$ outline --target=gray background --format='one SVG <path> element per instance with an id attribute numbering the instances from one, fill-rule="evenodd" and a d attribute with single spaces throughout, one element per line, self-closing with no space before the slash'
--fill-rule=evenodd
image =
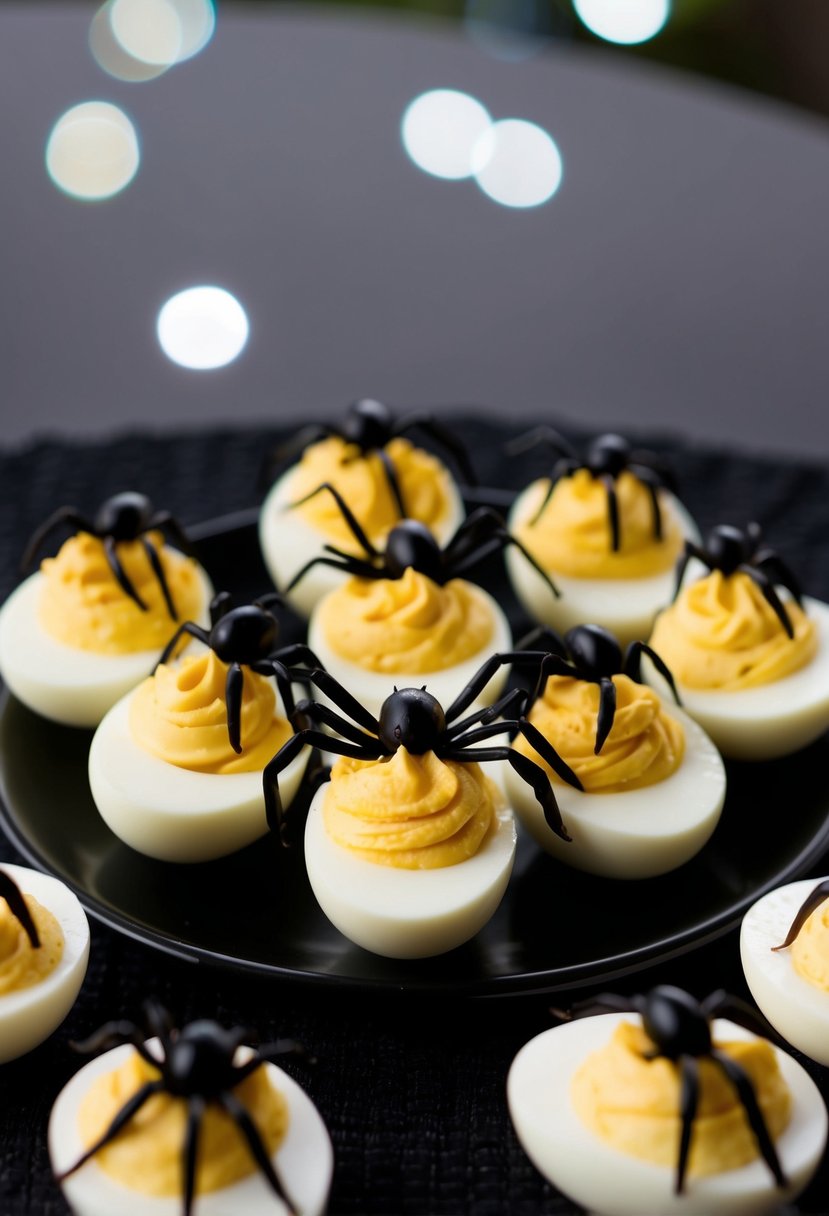
<path id="1" fill-rule="evenodd" d="M 826 298 L 829 143 L 825 123 L 748 94 L 582 48 L 552 49 L 518 64 L 492 58 L 455 28 L 393 17 L 294 9 L 221 11 L 216 35 L 203 54 L 152 82 L 129 86 L 103 74 L 87 50 L 87 29 L 96 4 L 27 4 L 0 7 L 0 395 L 6 444 L 49 431 L 88 436 L 137 426 L 157 429 L 215 421 L 333 417 L 352 396 L 371 394 L 398 404 L 472 403 L 495 415 L 554 415 L 584 424 L 661 428 L 704 439 L 817 456 L 829 454 Z M 433 86 L 472 91 L 496 117 L 527 117 L 551 131 L 564 157 L 564 182 L 552 203 L 523 213 L 498 207 L 469 182 L 448 184 L 418 172 L 401 149 L 398 121 L 410 99 Z M 43 169 L 44 146 L 53 121 L 70 105 L 95 97 L 124 106 L 140 130 L 143 163 L 132 185 L 110 202 L 82 203 L 58 193 Z M 251 319 L 251 341 L 238 361 L 218 371 L 188 372 L 167 361 L 154 338 L 157 309 L 175 290 L 206 281 L 238 294 Z"/>

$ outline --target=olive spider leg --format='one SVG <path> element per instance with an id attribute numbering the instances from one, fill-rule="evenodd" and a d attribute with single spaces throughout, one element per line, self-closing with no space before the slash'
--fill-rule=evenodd
<path id="1" fill-rule="evenodd" d="M 290 719 L 295 710 L 291 674 L 283 662 L 275 658 L 269 658 L 251 664 L 251 670 L 260 675 L 273 677 L 276 681 L 283 704 L 284 713 L 286 718 Z"/>
<path id="2" fill-rule="evenodd" d="M 394 435 L 401 435 L 405 432 L 414 429 L 419 429 L 447 451 L 467 485 L 472 486 L 477 485 L 477 478 L 464 448 L 451 431 L 431 415 L 420 410 L 408 414 L 399 420 L 394 429 Z"/>
<path id="3" fill-rule="evenodd" d="M 209 612 L 211 623 L 213 626 L 233 608 L 233 597 L 228 591 L 221 591 L 216 594 L 211 601 L 209 607 Z"/>
<path id="4" fill-rule="evenodd" d="M 40 938 L 34 921 L 20 889 L 14 881 L 0 869 L 0 899 L 5 899 L 12 913 L 24 930 L 32 948 L 37 950 L 40 946 Z"/>
<path id="5" fill-rule="evenodd" d="M 208 646 L 210 641 L 209 632 L 193 622 L 184 622 L 175 632 L 162 653 L 155 667 L 154 672 L 160 666 L 167 663 L 176 650 L 183 636 L 188 635 Z"/>
<path id="6" fill-rule="evenodd" d="M 334 436 L 342 437 L 338 429 L 324 424 L 313 424 L 303 428 L 290 439 L 278 445 L 263 459 L 257 480 L 260 493 L 270 485 L 279 466 L 302 452 L 308 446 L 323 439 Z"/>
<path id="7" fill-rule="evenodd" d="M 273 1191 L 282 1201 L 288 1210 L 289 1216 L 294 1216 L 295 1208 L 275 1170 L 268 1152 L 252 1117 L 247 1109 L 234 1093 L 225 1089 L 219 1095 L 218 1102 L 241 1130 L 255 1161 Z"/>
<path id="8" fill-rule="evenodd" d="M 168 511 L 159 511 L 154 514 L 148 525 L 148 530 L 161 530 L 166 532 L 176 548 L 188 555 L 193 555 L 194 547 L 181 526 L 172 514 Z"/>
<path id="9" fill-rule="evenodd" d="M 746 574 L 760 590 L 767 602 L 774 612 L 790 640 L 794 638 L 794 629 L 789 616 L 782 602 L 779 597 L 772 581 L 764 572 L 746 564 L 742 564 L 737 567 L 738 572 Z"/>
<path id="10" fill-rule="evenodd" d="M 327 705 L 309 700 L 305 700 L 298 703 L 294 712 L 294 718 L 299 721 L 307 718 L 316 725 L 327 725 L 355 744 L 361 745 L 368 741 L 370 745 L 377 742 L 358 726 L 348 721 Z"/>
<path id="11" fill-rule="evenodd" d="M 501 667 L 508 664 L 514 664 L 518 666 L 533 666 L 541 662 L 544 656 L 544 651 L 515 650 L 514 651 L 497 653 L 488 658 L 445 711 L 445 717 L 447 724 L 455 721 L 472 703 L 480 694 L 492 678 Z"/>
<path id="12" fill-rule="evenodd" d="M 566 783 L 579 790 L 583 790 L 583 784 L 577 775 L 561 757 L 541 732 L 530 722 L 524 718 L 520 718 L 514 724 L 517 729 L 557 775 Z"/>
<path id="13" fill-rule="evenodd" d="M 686 539 L 683 552 L 677 564 L 673 601 L 677 598 L 681 589 L 685 574 L 690 561 L 694 558 L 703 563 L 710 572 L 714 568 L 710 559 L 704 550 L 692 541 Z"/>
<path id="14" fill-rule="evenodd" d="M 679 1059 L 680 1073 L 680 1108 L 681 1132 L 674 1188 L 675 1195 L 683 1193 L 694 1120 L 697 1112 L 699 1093 L 699 1071 L 697 1059 L 684 1053 Z"/>
<path id="15" fill-rule="evenodd" d="M 776 952 L 788 948 L 795 940 L 811 913 L 829 898 L 829 879 L 821 882 L 813 889 L 804 901 L 796 914 L 785 939 L 780 945 L 771 948 Z"/>
<path id="16" fill-rule="evenodd" d="M 378 737 L 380 733 L 380 723 L 369 711 L 332 676 L 323 667 L 316 667 L 309 671 L 294 672 L 295 677 L 311 683 L 332 701 L 341 711 L 371 734 Z"/>
<path id="17" fill-rule="evenodd" d="M 771 578 L 773 582 L 786 588 L 801 608 L 803 596 L 799 581 L 784 560 L 773 550 L 769 548 L 763 548 L 757 551 L 751 563 Z"/>
<path id="18" fill-rule="evenodd" d="M 778 1034 L 765 1018 L 744 1001 L 720 989 L 709 995 L 701 1004 L 701 1008 L 706 1018 L 721 1017 L 727 1018 L 760 1036 L 779 1040 Z"/>
<path id="19" fill-rule="evenodd" d="M 542 625 L 534 628 L 522 637 L 516 644 L 516 650 L 538 650 L 545 654 L 550 653 L 565 660 L 569 657 L 563 638 L 548 626 Z"/>
<path id="20" fill-rule="evenodd" d="M 145 1022 L 150 1034 L 158 1037 L 161 1044 L 165 1059 L 168 1057 L 172 1042 L 173 1023 L 169 1013 L 157 1000 L 151 999 L 145 1002 L 143 1008 Z"/>
<path id="21" fill-rule="evenodd" d="M 781 1167 L 777 1153 L 760 1108 L 753 1085 L 749 1077 L 740 1065 L 717 1049 L 712 1049 L 711 1057 L 732 1084 L 744 1109 L 751 1129 L 763 1159 L 774 1177 L 777 1186 L 782 1188 L 787 1185 L 787 1179 Z"/>
<path id="22" fill-rule="evenodd" d="M 568 842 L 572 839 L 566 831 L 550 781 L 544 770 L 532 760 L 508 746 L 499 746 L 487 748 L 477 748 L 471 753 L 460 748 L 455 750 L 442 752 L 442 758 L 462 762 L 469 762 L 471 754 L 476 762 L 495 761 L 507 761 L 516 772 L 531 788 L 543 812 L 545 821 L 552 831 L 563 840 Z"/>
<path id="23" fill-rule="evenodd" d="M 636 682 L 641 684 L 641 658 L 643 654 L 649 658 L 659 673 L 669 686 L 677 706 L 682 704 L 672 673 L 659 655 L 647 644 L 640 641 L 634 641 L 628 645 L 623 666 L 623 672 Z"/>
<path id="24" fill-rule="evenodd" d="M 660 475 L 649 467 L 638 463 L 630 463 L 627 470 L 636 477 L 646 488 L 650 497 L 653 536 L 656 541 L 663 541 L 663 523 L 661 507 L 658 493 L 664 483 Z"/>
<path id="25" fill-rule="evenodd" d="M 378 558 L 380 554 L 370 541 L 365 531 L 339 491 L 330 482 L 325 482 L 303 497 L 287 505 L 286 510 L 294 509 L 308 502 L 323 491 L 328 491 L 334 499 L 343 519 L 357 542 L 362 548 L 366 555 L 371 558 Z"/>
<path id="26" fill-rule="evenodd" d="M 117 1046 L 128 1044 L 132 1046 L 143 1060 L 155 1068 L 159 1066 L 159 1060 L 151 1054 L 146 1046 L 144 1033 L 133 1023 L 126 1021 L 110 1021 L 85 1040 L 71 1042 L 70 1045 L 74 1051 L 80 1054 L 90 1054 Z"/>
<path id="27" fill-rule="evenodd" d="M 453 740 L 479 722 L 483 725 L 487 725 L 496 718 L 507 717 L 514 711 L 520 713 L 529 697 L 525 690 L 513 689 L 504 694 L 490 706 L 476 711 L 447 728 L 445 732 L 445 737 L 447 741 Z M 501 723 L 501 730 L 505 729 L 505 724 Z"/>
<path id="28" fill-rule="evenodd" d="M 551 652 L 543 654 L 536 683 L 529 700 L 532 705 L 543 696 L 549 677 L 553 675 L 578 679 L 576 671 L 572 663 L 562 656 Z"/>
<path id="29" fill-rule="evenodd" d="M 94 534 L 94 525 L 87 519 L 73 508 L 61 507 L 52 514 L 34 533 L 28 543 L 21 559 L 21 571 L 25 572 L 30 568 L 39 549 L 50 533 L 59 525 L 64 523 L 77 530 L 85 531 Z"/>
<path id="30" fill-rule="evenodd" d="M 117 554 L 117 544 L 113 537 L 109 536 L 104 539 L 104 549 L 108 565 L 114 577 L 126 595 L 135 602 L 142 611 L 147 611 L 147 605 L 140 596 L 125 571 Z"/>
<path id="31" fill-rule="evenodd" d="M 160 1079 L 145 1084 L 134 1094 L 115 1115 L 104 1133 L 92 1146 L 88 1147 L 76 1161 L 67 1169 L 56 1175 L 57 1182 L 61 1183 L 79 1169 L 99 1151 L 114 1139 L 125 1125 L 129 1122 L 153 1095 L 162 1091 L 165 1083 Z M 158 1061 L 151 1061 L 155 1067 Z"/>
<path id="32" fill-rule="evenodd" d="M 226 678 L 225 693 L 228 735 L 231 746 L 237 754 L 242 752 L 241 737 L 241 710 L 244 679 L 242 669 L 238 662 L 233 662 L 229 666 Z"/>
<path id="33" fill-rule="evenodd" d="M 193 1095 L 188 1100 L 187 1120 L 183 1156 L 183 1216 L 191 1216 L 195 1194 L 196 1174 L 200 1130 L 206 1107 L 205 1099 L 199 1095 Z"/>
<path id="34" fill-rule="evenodd" d="M 315 1063 L 314 1057 L 309 1057 L 303 1045 L 291 1039 L 284 1039 L 260 1045 L 257 1049 L 255 1055 L 245 1063 L 236 1068 L 234 1074 L 234 1084 L 238 1085 L 260 1068 L 267 1062 L 286 1055 L 292 1055 L 305 1058 L 309 1063 Z M 250 1038 L 249 1033 L 245 1038 Z"/>
<path id="35" fill-rule="evenodd" d="M 492 538 L 482 543 L 477 551 L 469 554 L 454 565 L 453 577 L 461 577 L 470 569 L 480 564 L 489 557 L 501 552 L 511 543 L 524 557 L 544 581 L 555 596 L 560 597 L 560 591 L 549 575 L 532 555 L 518 538 L 513 536 L 504 528 L 500 528 Z"/>
<path id="36" fill-rule="evenodd" d="M 573 474 L 581 467 L 578 460 L 564 458 L 556 462 L 549 476 L 547 488 L 543 499 L 533 518 L 529 521 L 531 527 L 537 524 L 547 508 L 556 486 L 560 480 Z"/>
<path id="37" fill-rule="evenodd" d="M 602 474 L 601 480 L 605 488 L 607 496 L 608 519 L 611 535 L 611 548 L 613 552 L 618 552 L 621 545 L 621 538 L 618 499 L 616 491 L 615 478 L 610 474 Z"/>
<path id="38" fill-rule="evenodd" d="M 407 512 L 398 478 L 392 460 L 384 448 L 377 448 L 376 452 L 383 466 L 385 477 L 401 519 L 407 518 Z"/>
<path id="39" fill-rule="evenodd" d="M 286 592 L 290 592 L 308 573 L 311 569 L 318 565 L 326 566 L 353 576 L 366 579 L 385 577 L 384 573 L 368 563 L 337 551 L 337 557 L 317 556 L 309 560 L 292 578 L 286 586 Z"/>
<path id="40" fill-rule="evenodd" d="M 504 447 L 508 455 L 520 455 L 540 445 L 544 444 L 555 452 L 559 452 L 562 456 L 573 460 L 577 459 L 577 452 L 571 443 L 557 430 L 546 424 L 541 424 L 508 442 Z"/>
<path id="41" fill-rule="evenodd" d="M 167 579 L 157 550 L 145 535 L 142 539 L 142 545 L 151 568 L 161 590 L 169 616 L 174 620 L 178 620 L 178 616 Z"/>
<path id="42" fill-rule="evenodd" d="M 617 698 L 617 692 L 616 687 L 612 679 L 603 675 L 598 682 L 599 686 L 599 708 L 597 718 L 597 726 L 594 747 L 594 754 L 599 755 L 606 740 L 612 729 L 615 717 Z"/>

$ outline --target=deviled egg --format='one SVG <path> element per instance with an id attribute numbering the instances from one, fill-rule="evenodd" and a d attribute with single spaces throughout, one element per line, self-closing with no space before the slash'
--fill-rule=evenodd
<path id="1" fill-rule="evenodd" d="M 666 1216 L 673 1212 L 696 1216 L 758 1216 L 776 1211 L 804 1189 L 817 1168 L 826 1144 L 827 1120 L 825 1105 L 814 1082 L 794 1059 L 729 1020 L 713 1021 L 714 1045 L 749 1073 L 786 1179 L 779 1187 L 759 1152 L 734 1089 L 705 1057 L 699 1060 L 699 1101 L 692 1134 L 689 1172 L 682 1193 L 676 1194 L 676 1161 L 680 1138 L 680 1069 L 670 1059 L 643 1060 L 649 1041 L 628 1013 L 608 1013 L 576 1020 L 544 1032 L 522 1047 L 511 1067 L 506 1088 L 510 1113 L 521 1144 L 539 1171 L 568 1197 L 601 1216 Z"/>
<path id="2" fill-rule="evenodd" d="M 285 587 L 312 556 L 324 556 L 324 546 L 330 544 L 355 553 L 354 539 L 335 505 L 326 495 L 313 494 L 321 485 L 332 484 L 345 498 L 372 542 L 381 542 L 393 525 L 406 516 L 422 521 L 442 543 L 450 537 L 465 516 L 461 495 L 448 469 L 438 459 L 399 436 L 386 407 L 375 401 L 357 401 L 340 433 L 333 433 L 306 448 L 299 462 L 279 477 L 265 499 L 260 516 L 260 541 L 265 563 L 278 589 Z M 341 584 L 344 575 L 321 564 L 288 595 L 295 609 L 307 617 L 321 596 Z"/>
<path id="3" fill-rule="evenodd" d="M 740 948 L 743 970 L 753 997 L 764 1014 L 779 1033 L 796 1048 L 824 1065 L 829 1065 L 829 902 L 827 880 L 805 879 L 770 891 L 750 908 L 742 922 Z M 816 890 L 818 886 L 815 906 L 790 945 L 782 947 L 790 936 L 790 929 L 804 903 Z"/>
<path id="4" fill-rule="evenodd" d="M 0 674 L 16 697 L 40 715 L 71 726 L 94 727 L 117 700 L 149 674 L 181 618 L 205 623 L 212 590 L 208 577 L 195 560 L 164 544 L 161 531 L 143 529 L 140 521 L 154 518 L 148 501 L 140 494 L 123 494 L 106 501 L 93 525 L 68 539 L 54 558 L 44 559 L 40 570 L 25 580 L 0 609 Z M 131 525 L 123 537 L 122 522 Z M 34 540 L 46 534 L 42 528 Z"/>
<path id="5" fill-rule="evenodd" d="M 694 577 L 685 579 L 674 602 L 658 616 L 650 641 L 671 668 L 686 711 L 702 725 L 724 755 L 745 760 L 772 759 L 802 748 L 822 734 L 829 725 L 829 605 L 802 596 L 779 556 L 762 544 L 756 525 L 744 530 L 721 524 L 709 533 L 704 547 L 691 546 L 680 573 L 689 565 Z M 648 677 L 657 688 L 662 686 L 656 672 Z"/>
<path id="6" fill-rule="evenodd" d="M 238 1036 L 204 1020 L 174 1032 L 168 1050 L 177 1079 L 174 1091 L 170 1091 L 171 1070 L 163 1063 L 163 1049 L 157 1039 L 141 1045 L 142 1056 L 132 1045 L 119 1046 L 88 1063 L 67 1083 L 54 1104 L 49 1126 L 49 1154 L 65 1196 L 77 1216 L 182 1216 L 189 1095 L 194 1092 L 199 1105 L 194 1210 L 203 1216 L 288 1216 L 289 1210 L 308 1216 L 323 1216 L 332 1178 L 333 1156 L 330 1140 L 318 1111 L 298 1083 L 273 1063 L 265 1062 L 244 1079 L 242 1071 L 254 1054 L 249 1048 L 237 1047 L 227 1068 L 220 1057 L 224 1048 L 238 1041 Z M 82 1155 L 97 1143 L 116 1114 L 141 1087 L 149 1083 L 157 1089 L 119 1135 L 68 1176 Z M 283 1194 L 290 1200 L 290 1209 L 254 1162 L 241 1123 L 249 1117 Z M 207 1047 L 212 1055 L 192 1089 L 187 1075 L 182 1079 L 177 1048 L 196 1053 Z"/>
<path id="7" fill-rule="evenodd" d="M 635 453 L 620 435 L 602 435 L 590 445 L 584 462 L 571 455 L 555 466 L 552 477 L 534 481 L 516 498 L 507 521 L 512 531 L 554 581 L 561 595 L 557 597 L 521 552 L 511 551 L 505 555 L 513 588 L 529 614 L 562 632 L 588 619 L 606 627 L 624 642 L 649 635 L 657 611 L 669 600 L 673 590 L 673 570 L 686 538 L 699 538 L 695 523 L 668 486 L 669 478 L 656 474 L 656 457 L 650 466 L 651 453 Z"/>
<path id="8" fill-rule="evenodd" d="M 55 1031 L 71 1010 L 85 977 L 89 953 L 90 933 L 86 915 L 74 894 L 58 879 L 21 866 L 4 863 L 0 868 L 0 1064 L 28 1053 Z M 35 929 L 35 943 L 7 901 L 11 882 L 22 895 Z"/>

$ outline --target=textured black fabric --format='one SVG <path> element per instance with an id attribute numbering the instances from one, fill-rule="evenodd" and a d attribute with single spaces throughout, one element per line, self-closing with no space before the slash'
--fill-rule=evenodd
<path id="1" fill-rule="evenodd" d="M 315 1068 L 287 1064 L 318 1104 L 334 1140 L 336 1163 L 330 1210 L 334 1214 L 532 1216 L 574 1212 L 576 1208 L 545 1184 L 519 1148 L 505 1111 L 504 1084 L 509 1062 L 522 1043 L 551 1024 L 548 997 L 469 1002 L 416 1001 L 394 993 L 366 998 L 299 989 L 290 984 L 240 978 L 178 963 L 93 924 L 93 951 L 87 980 L 75 1009 L 57 1035 L 28 1057 L 0 1068 L 0 1213 L 4 1216 L 57 1216 L 68 1211 L 50 1177 L 44 1135 L 52 1099 L 79 1064 L 66 1045 L 111 1017 L 134 1015 L 150 991 L 159 996 L 182 1021 L 201 1014 L 257 1027 L 264 1039 L 279 1034 L 297 1037 L 319 1058 Z M 277 432 L 231 430 L 160 438 L 138 435 L 96 445 L 44 441 L 0 457 L 0 598 L 18 581 L 16 566 L 25 538 L 55 507 L 68 502 L 92 512 L 104 496 L 126 488 L 141 488 L 188 524 L 253 505 L 260 460 Z M 829 546 L 826 542 L 829 475 L 825 469 L 732 455 L 660 440 L 674 459 L 685 501 L 703 527 L 728 519 L 740 524 L 757 517 L 800 574 L 810 593 L 829 600 Z M 658 981 L 680 983 L 701 994 L 721 985 L 743 994 L 736 934 L 615 988 L 629 992 Z M 507 461 L 501 451 L 507 430 L 474 420 L 472 454 L 484 485 L 515 487 L 528 479 L 527 462 Z M 828 1212 L 826 1169 L 797 1207 L 803 1214 Z M 0 860 L 18 860 L 10 846 L 0 838 Z M 809 1066 L 827 1092 L 827 1071 Z"/>

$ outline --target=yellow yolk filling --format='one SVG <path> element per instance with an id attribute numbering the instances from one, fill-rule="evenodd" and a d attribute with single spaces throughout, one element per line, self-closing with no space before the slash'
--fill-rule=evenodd
<path id="1" fill-rule="evenodd" d="M 391 758 L 365 762 L 342 757 L 334 765 L 323 805 L 324 824 L 331 839 L 359 858 L 382 865 L 412 870 L 440 868 L 467 860 L 477 852 L 494 826 L 497 790 L 478 764 L 442 761 L 430 752 L 414 756 L 401 747 Z"/>
<path id="2" fill-rule="evenodd" d="M 791 947 L 791 957 L 794 968 L 803 979 L 817 988 L 829 992 L 829 904 L 823 903 L 810 914 Z"/>
<path id="3" fill-rule="evenodd" d="M 187 1101 L 162 1093 L 153 1095 L 111 1143 L 95 1153 L 94 1161 L 111 1179 L 139 1193 L 160 1197 L 180 1196 L 183 1189 L 183 1146 L 186 1133 Z M 232 1119 L 213 1102 L 207 1106 L 199 1134 L 195 1193 L 206 1193 L 230 1186 L 258 1170 L 244 1138 Z M 158 1072 L 133 1052 L 120 1067 L 99 1077 L 84 1097 L 78 1112 L 78 1128 L 85 1148 L 101 1137 L 122 1106 L 146 1083 L 157 1078 Z M 285 1137 L 289 1118 L 286 1100 L 273 1088 L 263 1066 L 232 1090 L 249 1112 L 271 1157 Z"/>
<path id="4" fill-rule="evenodd" d="M 387 533 L 400 519 L 400 513 L 391 491 L 381 459 L 375 452 L 362 456 L 358 448 L 332 436 L 306 449 L 290 481 L 291 500 L 296 501 L 326 482 L 331 483 L 341 494 L 372 541 L 382 541 Z M 451 479 L 447 470 L 436 458 L 402 438 L 391 439 L 385 449 L 394 467 L 408 516 L 424 523 L 434 532 L 449 516 Z M 308 523 L 349 552 L 360 551 L 331 494 L 322 492 L 296 510 Z"/>
<path id="5" fill-rule="evenodd" d="M 427 673 L 447 669 L 481 651 L 490 642 L 494 626 L 491 612 L 483 596 L 469 583 L 456 579 L 441 586 L 409 567 L 400 579 L 367 580 L 351 579 L 329 594 L 319 607 L 319 619 L 326 640 L 336 654 L 367 670 L 383 673 Z"/>
<path id="6" fill-rule="evenodd" d="M 681 1129 L 680 1108 L 680 1075 L 678 1065 L 662 1057 L 649 1061 L 642 1056 L 652 1045 L 642 1029 L 630 1023 L 620 1023 L 607 1045 L 590 1055 L 572 1079 L 571 1098 L 578 1117 L 597 1137 L 629 1156 L 672 1168 L 676 1165 Z M 756 1142 L 734 1088 L 716 1064 L 702 1057 L 699 1061 L 699 1102 L 690 1143 L 689 1174 L 702 1176 L 740 1167 L 759 1157 Z M 759 1040 L 719 1043 L 715 1046 L 740 1065 L 750 1078 L 770 1134 L 776 1140 L 788 1124 L 791 1113 L 791 1098 L 769 1042 Z"/>
<path id="7" fill-rule="evenodd" d="M 135 743 L 170 764 L 190 770 L 216 774 L 261 771 L 293 732 L 286 720 L 275 716 L 276 697 L 270 680 L 244 668 L 241 720 L 241 754 L 234 753 L 228 736 L 225 688 L 228 668 L 211 650 L 194 657 L 186 657 L 174 665 L 163 665 L 138 687 L 130 703 L 129 726 Z"/>
<path id="8" fill-rule="evenodd" d="M 646 577 L 668 571 L 678 558 L 683 542 L 683 534 L 675 513 L 662 509 L 663 538 L 654 539 L 652 505 L 649 490 L 632 473 L 624 472 L 615 481 L 620 527 L 620 548 L 613 552 L 605 483 L 580 468 L 571 476 L 559 480 L 545 509 L 536 523 L 532 523 L 550 485 L 546 479 L 534 483 L 526 500 L 524 521 L 515 527 L 515 534 L 544 568 L 575 578 L 621 579 Z"/>
<path id="9" fill-rule="evenodd" d="M 599 754 L 594 754 L 599 698 L 599 685 L 566 677 L 553 676 L 548 680 L 544 694 L 531 709 L 529 718 L 581 780 L 585 790 L 591 792 L 615 792 L 652 785 L 670 776 L 679 766 L 684 755 L 685 739 L 682 724 L 664 712 L 658 695 L 649 688 L 635 682 L 625 675 L 613 676 L 617 699 L 613 726 Z M 543 766 L 551 777 L 553 772 L 520 734 L 512 746 Z"/>
<path id="10" fill-rule="evenodd" d="M 36 926 L 40 942 L 39 948 L 33 948 L 25 931 L 8 906 L 4 899 L 0 898 L 0 996 L 7 995 L 33 986 L 39 983 L 54 971 L 63 956 L 64 938 L 62 930 L 57 920 L 50 911 L 41 905 L 31 895 L 25 895 L 24 899 Z"/>
<path id="11" fill-rule="evenodd" d="M 725 577 L 719 570 L 685 586 L 675 601 L 658 616 L 650 642 L 671 670 L 677 683 L 693 689 L 741 690 L 768 684 L 791 674 L 809 663 L 817 652 L 818 640 L 815 625 L 792 599 L 786 599 L 785 606 L 794 630 L 794 637 L 790 639 L 773 610 L 751 578 L 741 572 Z"/>
<path id="12" fill-rule="evenodd" d="M 203 593 L 195 562 L 164 546 L 161 533 L 148 533 L 147 538 L 157 551 L 180 620 L 173 620 L 169 615 L 159 583 L 153 572 L 141 541 L 119 542 L 116 551 L 124 571 L 147 608 L 144 612 L 122 589 L 108 565 L 103 542 L 82 531 L 65 542 L 56 557 L 43 560 L 41 570 L 46 580 L 39 603 L 38 618 L 43 629 L 59 642 L 74 648 L 102 654 L 117 655 L 147 650 L 162 650 L 181 621 L 195 619 L 203 608 Z"/>

